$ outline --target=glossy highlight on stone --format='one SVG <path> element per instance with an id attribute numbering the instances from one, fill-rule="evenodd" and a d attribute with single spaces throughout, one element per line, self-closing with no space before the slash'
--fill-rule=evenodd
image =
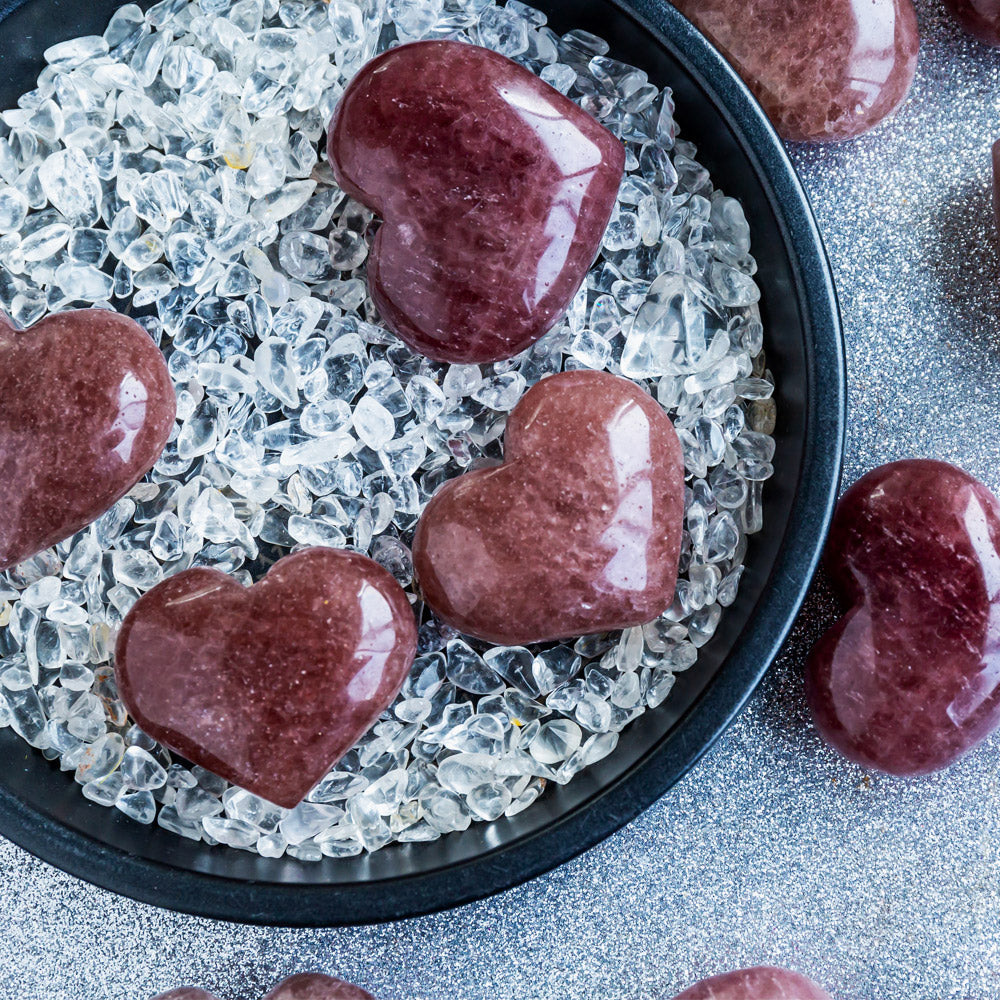
<path id="1" fill-rule="evenodd" d="M 1000 503 L 985 486 L 954 465 L 928 460 L 905 460 L 880 467 L 859 480 L 838 503 L 826 557 L 834 584 L 849 610 L 813 649 L 807 671 L 807 695 L 817 725 L 824 738 L 852 761 L 896 775 L 919 775 L 946 767 L 984 739 L 1000 722 Z"/>
<path id="2" fill-rule="evenodd" d="M 779 968 L 762 966 L 736 971 L 705 979 L 678 995 L 674 1000 L 832 1000 L 831 996 L 811 980 L 797 973 Z"/>
<path id="3" fill-rule="evenodd" d="M 684 489 L 681 450 L 673 425 L 663 409 L 634 383 L 610 374 L 579 370 L 548 377 L 532 388 L 512 412 L 506 428 L 504 464 L 470 472 L 444 485 L 429 502 L 418 524 L 413 545 L 414 565 L 426 601 L 444 621 L 468 635 L 509 646 L 636 626 L 653 620 L 670 606 L 676 584 L 682 528 Z"/>
<path id="4" fill-rule="evenodd" d="M 945 0 L 945 4 L 965 30 L 991 46 L 1000 46 L 1000 0 Z"/>
<path id="5" fill-rule="evenodd" d="M 692 21 L 732 63 L 763 106 L 779 134 L 786 140 L 822 142 L 849 139 L 864 133 L 897 110 L 907 96 L 915 74 L 919 48 L 919 34 L 913 0 L 685 0 L 672 0 L 674 6 Z"/>
<path id="6" fill-rule="evenodd" d="M 153 467 L 167 441 L 175 419 L 175 394 L 164 359 L 144 329 L 125 316 L 97 308 L 56 313 L 21 331 L 0 313 L 0 570 L 9 568 L 78 531 L 104 513 Z"/>
<path id="7" fill-rule="evenodd" d="M 142 596 L 125 617 L 116 645 L 116 671 L 121 698 L 143 731 L 195 763 L 280 806 L 293 807 L 355 743 L 393 699 L 407 676 L 417 647 L 414 615 L 402 589 L 388 572 L 368 558 L 342 550 L 313 547 L 281 559 L 250 589 L 217 570 L 198 568 L 174 575 Z"/>
<path id="8" fill-rule="evenodd" d="M 530 346 L 562 317 L 596 257 L 623 176 L 625 153 L 621 142 L 587 113 L 527 69 L 487 49 L 448 40 L 411 43 L 388 51 L 361 69 L 342 97 L 329 130 L 329 158 L 341 187 L 385 219 L 372 245 L 368 268 L 370 292 L 382 318 L 411 348 L 438 361 L 481 363 L 508 358 Z"/>
<path id="9" fill-rule="evenodd" d="M 263 1000 L 376 1000 L 373 996 L 365 990 L 337 978 L 317 973 L 309 973 L 296 975 L 285 980 L 267 995 Z"/>

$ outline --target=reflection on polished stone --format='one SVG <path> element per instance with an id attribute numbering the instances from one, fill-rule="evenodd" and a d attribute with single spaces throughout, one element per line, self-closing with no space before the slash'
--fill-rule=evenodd
<path id="1" fill-rule="evenodd" d="M 811 980 L 797 973 L 775 967 L 755 967 L 712 977 L 702 981 L 678 995 L 674 1000 L 832 1000 L 829 994 Z"/>

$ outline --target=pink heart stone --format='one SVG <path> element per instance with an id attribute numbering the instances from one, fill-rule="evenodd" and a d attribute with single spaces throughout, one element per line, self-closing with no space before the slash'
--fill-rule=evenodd
<path id="1" fill-rule="evenodd" d="M 946 5 L 965 30 L 991 46 L 1000 46 L 1000 0 L 945 0 Z"/>
<path id="2" fill-rule="evenodd" d="M 832 1000 L 829 994 L 811 980 L 797 973 L 775 967 L 755 967 L 705 979 L 678 995 L 674 1000 Z"/>
<path id="3" fill-rule="evenodd" d="M 263 1000 L 376 1000 L 371 994 L 361 988 L 336 978 L 320 974 L 312 973 L 297 975 L 286 979 L 267 995 Z"/>
<path id="4" fill-rule="evenodd" d="M 283 558 L 254 587 L 246 588 L 220 571 L 199 568 L 176 574 L 142 596 L 125 618 L 116 645 L 116 670 L 120 694 L 132 717 L 146 733 L 195 763 L 278 805 L 293 808 L 370 727 L 395 696 L 407 675 L 417 647 L 414 614 L 401 587 L 386 570 L 360 554 L 314 547 Z"/>
<path id="5" fill-rule="evenodd" d="M 106 310 L 90 309 L 54 314 L 22 332 L 0 313 L 0 570 L 6 569 L 75 533 L 105 512 L 153 467 L 168 439 L 175 417 L 175 393 L 163 357 L 144 329 L 128 318 Z"/>
<path id="6" fill-rule="evenodd" d="M 672 1 L 721 51 L 749 85 L 783 138 L 794 141 L 831 141 L 847 139 L 863 134 L 897 110 L 908 94 L 915 73 L 919 47 L 919 31 L 911 0 L 684 0 Z"/>
<path id="7" fill-rule="evenodd" d="M 614 205 L 626 161 L 623 144 L 598 122 L 527 69 L 487 49 L 452 41 L 429 41 L 404 45 L 386 52 L 361 69 L 342 96 L 329 131 L 329 160 L 342 188 L 385 219 L 372 247 L 368 268 L 370 292 L 382 318 L 409 346 L 433 359 L 454 362 L 491 362 L 520 353 L 550 329 L 567 309 L 596 256 Z"/>
<path id="8" fill-rule="evenodd" d="M 1000 616 L 1000 504 L 987 488 L 959 468 L 937 461 L 909 460 L 882 466 L 859 480 L 838 503 L 826 556 L 834 585 L 850 609 L 813 649 L 807 671 L 807 694 L 817 726 L 826 740 L 852 761 L 896 775 L 923 774 L 943 768 L 977 745 L 1000 723 L 1000 658 L 996 624 Z"/>
<path id="9" fill-rule="evenodd" d="M 414 563 L 425 600 L 443 620 L 465 633 L 495 643 L 514 645 L 635 626 L 653 620 L 670 606 L 676 584 L 682 529 L 684 489 L 681 449 L 671 421 L 662 408 L 633 382 L 605 373 L 576 370 L 544 379 L 526 394 L 510 416 L 506 431 L 505 462 L 497 467 L 470 472 L 444 485 L 428 504 L 417 526 L 413 547 Z"/>

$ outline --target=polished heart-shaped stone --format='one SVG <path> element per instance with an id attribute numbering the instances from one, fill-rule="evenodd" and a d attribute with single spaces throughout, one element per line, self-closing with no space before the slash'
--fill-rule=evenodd
<path id="1" fill-rule="evenodd" d="M 278 984 L 263 1000 L 376 1000 L 371 994 L 360 988 L 337 978 L 317 973 L 308 973 L 292 976 Z M 213 994 L 198 988 L 184 987 L 155 996 L 152 1000 L 218 1000 Z"/>
<path id="2" fill-rule="evenodd" d="M 794 141 L 832 141 L 852 138 L 866 132 L 895 111 L 905 101 L 915 74 L 919 48 L 919 34 L 913 0 L 683 0 L 671 1 L 721 50 L 748 84 L 783 138 Z"/>
<path id="3" fill-rule="evenodd" d="M 165 446 L 175 419 L 175 394 L 164 359 L 144 329 L 130 319 L 107 310 L 89 309 L 54 314 L 22 332 L 0 313 L 0 570 L 6 569 L 75 533 L 105 512 L 151 469 Z"/>
<path id="4" fill-rule="evenodd" d="M 445 622 L 469 635 L 497 643 L 516 645 L 635 626 L 656 618 L 671 604 L 677 577 L 684 502 L 683 462 L 678 438 L 666 412 L 633 382 L 606 373 L 574 371 L 545 378 L 525 395 L 510 416 L 505 435 L 505 462 L 499 466 L 470 472 L 444 485 L 428 504 L 417 526 L 413 547 L 414 565 L 426 601 Z"/>
<path id="5" fill-rule="evenodd" d="M 401 587 L 386 570 L 360 554 L 314 547 L 283 558 L 250 589 L 217 570 L 197 568 L 175 575 L 143 595 L 125 617 L 116 644 L 116 671 L 121 698 L 144 732 L 194 762 L 279 806 L 294 807 L 371 726 L 397 693 L 411 666 L 417 644 L 414 614 Z"/>
<path id="6" fill-rule="evenodd" d="M 345 91 L 329 129 L 329 159 L 341 187 L 384 219 L 371 249 L 367 273 L 372 297 L 384 322 L 414 349 L 433 359 L 454 362 L 490 362 L 514 356 L 547 332 L 565 312 L 597 255 L 623 175 L 626 156 L 621 142 L 587 113 L 525 68 L 489 50 L 453 41 L 426 41 L 395 47 L 363 67 Z"/>
<path id="7" fill-rule="evenodd" d="M 885 465 L 860 479 L 838 503 L 826 554 L 833 583 L 849 610 L 814 648 L 807 669 L 807 695 L 819 731 L 837 750 L 860 764 L 898 775 L 923 774 L 946 766 L 975 746 L 1000 724 L 1000 651 L 997 624 L 1000 619 L 1000 503 L 985 486 L 960 469 L 938 461 L 910 460 Z"/>
<path id="8" fill-rule="evenodd" d="M 674 1000 L 833 1000 L 828 993 L 811 980 L 797 973 L 779 968 L 762 966 L 736 971 L 705 979 L 678 995 Z"/>

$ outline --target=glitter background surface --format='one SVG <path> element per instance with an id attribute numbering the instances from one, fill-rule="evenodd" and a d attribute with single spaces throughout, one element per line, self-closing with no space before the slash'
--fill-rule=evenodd
<path id="1" fill-rule="evenodd" d="M 866 776 L 822 747 L 808 721 L 801 693 L 802 662 L 809 645 L 830 620 L 830 603 L 818 592 L 750 708 L 697 769 L 635 823 L 580 859 L 524 887 L 450 913 L 378 928 L 310 932 L 248 928 L 183 917 L 120 899 L 63 875 L 0 840 L 0 999 L 5 1000 L 141 1000 L 182 982 L 203 985 L 227 1000 L 254 1000 L 283 975 L 315 968 L 356 980 L 385 1000 L 658 1000 L 709 974 L 766 961 L 812 975 L 840 1000 L 996 1000 L 1000 995 L 1000 736 L 945 774 L 914 783 Z M 842 147 L 793 150 L 826 237 L 842 299 L 850 368 L 847 483 L 881 462 L 913 455 L 954 460 L 1000 492 L 1000 269 L 989 204 L 989 146 L 1000 133 L 1000 55 L 959 34 L 937 0 L 917 3 L 924 40 L 917 84 L 901 115 L 873 135 Z"/>

